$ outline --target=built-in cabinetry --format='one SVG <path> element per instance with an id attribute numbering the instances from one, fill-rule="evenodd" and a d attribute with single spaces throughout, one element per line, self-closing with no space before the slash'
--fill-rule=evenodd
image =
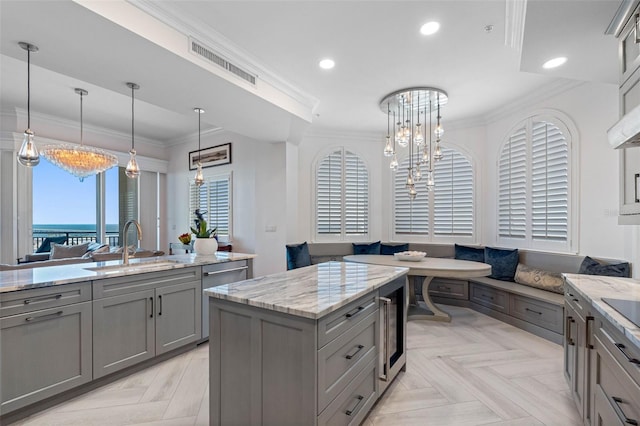
<path id="1" fill-rule="evenodd" d="M 565 297 L 565 331 L 564 354 L 564 372 L 579 413 L 585 425 L 640 425 L 640 348 L 634 345 L 603 316 L 595 310 L 592 304 L 579 294 L 568 282 Z"/>
<path id="2" fill-rule="evenodd" d="M 98 378 L 200 339 L 201 335 L 201 268 L 194 267 L 94 281 L 93 317 L 93 358 L 94 378 Z"/>
<path id="3" fill-rule="evenodd" d="M 9 412 L 88 382 L 92 380 L 91 311 L 91 286 L 89 281 L 67 285 L 43 288 L 3 294 L 0 300 L 0 379 L 1 413 Z"/>
<path id="4" fill-rule="evenodd" d="M 624 17 L 626 23 L 618 36 L 619 46 L 620 92 L 619 94 L 620 110 L 621 117 L 640 105 L 640 35 L 638 27 L 640 8 L 636 8 L 632 13 Z M 632 147 L 619 149 L 620 163 L 620 190 L 619 224 L 640 224 L 640 149 Z"/>

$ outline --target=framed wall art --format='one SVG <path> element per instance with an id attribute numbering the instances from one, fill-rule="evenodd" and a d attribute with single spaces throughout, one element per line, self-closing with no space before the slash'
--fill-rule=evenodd
<path id="1" fill-rule="evenodd" d="M 217 166 L 231 163 L 231 143 L 228 143 L 189 152 L 189 170 L 196 170 L 198 159 L 200 159 L 203 168 Z"/>

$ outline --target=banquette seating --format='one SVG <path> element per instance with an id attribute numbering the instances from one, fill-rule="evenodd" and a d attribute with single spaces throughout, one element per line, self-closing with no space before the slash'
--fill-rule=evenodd
<path id="1" fill-rule="evenodd" d="M 483 277 L 469 279 L 433 278 L 428 291 L 433 302 L 471 308 L 557 343 L 561 343 L 564 330 L 564 294 L 561 273 L 585 273 L 622 276 L 630 277 L 630 266 L 627 262 L 613 259 L 594 259 L 581 255 L 561 254 L 520 249 L 516 251 L 517 261 L 517 270 L 513 271 L 510 279 L 503 276 L 499 279 Z M 330 261 L 341 261 L 343 256 L 354 254 L 354 244 L 342 243 L 312 243 L 288 246 L 287 251 L 294 247 L 294 253 L 303 253 L 301 266 L 305 265 L 304 252 L 307 252 L 308 264 L 314 264 Z M 461 248 L 484 253 L 484 247 L 464 247 L 451 244 L 430 244 L 408 243 L 407 250 L 424 251 L 431 257 L 454 258 L 461 258 Z M 417 293 L 420 297 L 421 288 L 417 276 L 414 283 Z M 497 250 L 499 255 L 513 250 Z M 290 261 L 288 267 L 294 266 Z"/>

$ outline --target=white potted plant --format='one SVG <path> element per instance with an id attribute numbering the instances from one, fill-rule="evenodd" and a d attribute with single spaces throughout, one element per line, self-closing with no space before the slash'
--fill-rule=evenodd
<path id="1" fill-rule="evenodd" d="M 207 223 L 204 217 L 205 212 L 201 212 L 197 208 L 194 213 L 196 217 L 195 221 L 195 227 L 191 227 L 191 231 L 195 235 L 196 239 L 194 243 L 194 250 L 196 254 L 203 255 L 212 255 L 217 251 L 218 245 L 216 237 L 217 228 L 211 229 L 207 229 Z"/>

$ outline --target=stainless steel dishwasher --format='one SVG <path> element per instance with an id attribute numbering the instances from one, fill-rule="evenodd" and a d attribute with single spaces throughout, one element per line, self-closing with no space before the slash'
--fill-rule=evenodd
<path id="1" fill-rule="evenodd" d="M 218 286 L 247 279 L 252 277 L 252 273 L 250 265 L 251 260 L 241 260 L 202 266 L 202 289 Z M 202 300 L 202 339 L 208 339 L 209 335 L 209 298 L 203 295 Z"/>

